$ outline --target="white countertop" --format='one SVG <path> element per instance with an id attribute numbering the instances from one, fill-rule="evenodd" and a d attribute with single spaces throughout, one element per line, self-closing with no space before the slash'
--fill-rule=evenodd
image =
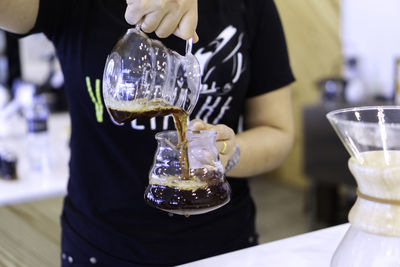
<path id="1" fill-rule="evenodd" d="M 68 164 L 69 156 L 69 151 L 70 121 L 68 113 L 52 114 L 49 119 L 48 125 L 49 141 L 49 157 L 51 161 L 51 168 L 49 172 L 45 173 L 36 172 L 31 170 L 27 156 L 26 122 L 22 118 L 17 116 L 1 125 L 2 129 L 2 138 L 0 138 L 0 144 L 15 153 L 18 159 L 17 168 L 17 180 L 13 180 L 9 181 L 0 179 L 0 205 L 6 205 L 58 196 L 66 194 L 66 190 L 69 172 Z"/>
<path id="2" fill-rule="evenodd" d="M 236 267 L 257 267 L 261 266 L 276 267 L 329 267 L 332 256 L 348 228 L 350 224 L 344 224 L 337 226 L 328 228 L 264 244 L 249 248 L 240 250 L 182 265 L 180 267 L 219 267 L 223 266 Z"/>

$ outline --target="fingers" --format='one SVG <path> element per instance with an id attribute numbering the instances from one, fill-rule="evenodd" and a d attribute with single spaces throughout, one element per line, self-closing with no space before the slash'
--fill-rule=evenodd
<path id="1" fill-rule="evenodd" d="M 224 153 L 219 153 L 219 159 L 223 166 L 226 167 L 229 160 L 231 159 L 235 152 L 235 145 L 228 145 L 228 150 Z M 218 142 L 217 145 L 218 147 Z"/>
<path id="2" fill-rule="evenodd" d="M 216 146 L 219 153 L 219 158 L 223 166 L 226 166 L 228 161 L 234 154 L 236 150 L 236 143 L 235 134 L 233 130 L 229 127 L 223 124 L 213 125 L 206 123 L 199 119 L 195 119 L 191 121 L 188 126 L 188 129 L 194 131 L 208 130 L 212 130 L 217 132 L 216 142 Z"/>
<path id="3" fill-rule="evenodd" d="M 212 127 L 212 130 L 215 130 L 217 133 L 216 141 L 224 141 L 232 139 L 234 139 L 235 135 L 234 131 L 231 128 L 227 126 L 222 124 L 219 124 Z"/>
<path id="4" fill-rule="evenodd" d="M 159 26 L 161 22 L 165 15 L 165 12 L 153 12 L 145 16 L 141 23 L 141 28 L 144 32 L 149 33 L 154 32 Z"/>
<path id="5" fill-rule="evenodd" d="M 142 14 L 140 14 L 134 11 L 134 7 L 128 5 L 126 10 L 125 13 L 125 19 L 129 24 L 134 25 L 138 23 L 141 19 L 142 18 Z"/>
<path id="6" fill-rule="evenodd" d="M 193 119 L 189 124 L 188 128 L 193 131 L 208 130 L 212 130 L 217 132 L 216 141 L 216 145 L 218 150 L 221 157 L 225 155 L 229 157 L 232 156 L 235 151 L 235 144 L 236 144 L 234 131 L 229 127 L 223 124 L 213 125 L 206 123 L 199 119 Z"/>
<path id="7" fill-rule="evenodd" d="M 143 19 L 145 15 L 153 12 L 157 10 L 162 10 L 161 6 L 158 9 L 155 5 L 156 3 L 155 1 L 143 0 L 127 0 L 127 7 L 125 13 L 125 18 L 128 23 L 133 25 L 137 24 Z"/>
<path id="8" fill-rule="evenodd" d="M 224 155 L 229 155 L 234 153 L 235 149 L 235 144 L 234 140 L 230 139 L 231 140 L 221 141 L 217 141 L 216 144 L 217 148 L 219 152 L 219 154 Z"/>
<path id="9" fill-rule="evenodd" d="M 193 43 L 197 43 L 199 41 L 199 37 L 195 31 L 195 33 L 193 37 Z"/>
<path id="10" fill-rule="evenodd" d="M 195 32 L 198 20 L 197 5 L 195 9 L 192 9 L 188 11 L 188 12 L 183 15 L 178 26 L 174 32 L 174 35 L 181 38 L 185 40 L 192 38 L 195 39 L 192 41 L 196 42 L 198 41 L 198 37 L 196 32 Z"/>
<path id="11" fill-rule="evenodd" d="M 217 132 L 217 135 L 216 140 L 219 141 L 223 140 L 221 141 L 232 139 L 236 136 L 234 132 L 231 128 L 227 126 L 222 124 L 214 125 L 209 124 L 199 119 L 195 119 L 189 122 L 188 129 L 193 131 L 208 130 L 212 130 Z"/>
<path id="12" fill-rule="evenodd" d="M 194 131 L 206 130 L 211 127 L 206 123 L 200 119 L 193 119 L 195 120 L 191 120 L 188 125 L 188 129 Z"/>
<path id="13" fill-rule="evenodd" d="M 162 20 L 161 22 L 155 31 L 156 35 L 161 38 L 165 38 L 169 36 L 174 33 L 175 29 L 177 29 L 181 18 L 174 13 L 168 13 Z M 177 36 L 180 37 L 182 36 Z M 188 39 L 191 37 L 187 38 Z"/>
<path id="14" fill-rule="evenodd" d="M 198 42 L 198 37 L 195 31 L 198 22 L 197 11 L 197 0 L 127 0 L 127 6 L 125 14 L 125 18 L 128 23 L 134 25 L 140 22 L 142 30 L 148 33 L 155 31 L 158 37 L 163 38 L 167 37 L 173 34 L 185 40 L 192 38 L 194 42 Z"/>

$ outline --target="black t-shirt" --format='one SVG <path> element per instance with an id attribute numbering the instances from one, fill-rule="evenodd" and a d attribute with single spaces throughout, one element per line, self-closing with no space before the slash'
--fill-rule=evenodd
<path id="1" fill-rule="evenodd" d="M 246 179 L 229 179 L 232 190 L 232 199 L 227 205 L 212 212 L 188 217 L 171 215 L 146 205 L 143 196 L 156 147 L 155 133 L 168 129 L 174 129 L 173 119 L 161 117 L 149 120 L 140 120 L 120 126 L 114 124 L 105 109 L 101 112 L 104 102 L 102 98 L 89 94 L 88 87 L 95 91 L 96 83 L 101 83 L 106 57 L 120 37 L 131 27 L 124 21 L 125 0 L 41 0 L 37 23 L 32 32 L 43 32 L 54 43 L 65 77 L 65 84 L 72 122 L 70 173 L 67 196 L 65 200 L 63 215 L 77 234 L 90 245 L 118 258 L 139 264 L 178 264 L 238 249 L 253 244 L 257 237 L 254 227 L 255 211 Z M 200 40 L 194 47 L 194 52 L 202 67 L 202 91 L 191 118 L 200 118 L 211 124 L 223 123 L 236 130 L 240 127 L 241 116 L 246 98 L 257 96 L 287 85 L 293 81 L 283 32 L 276 8 L 272 0 L 199 0 L 199 22 L 197 30 Z M 173 36 L 161 41 L 168 47 L 183 54 L 185 42 Z"/>

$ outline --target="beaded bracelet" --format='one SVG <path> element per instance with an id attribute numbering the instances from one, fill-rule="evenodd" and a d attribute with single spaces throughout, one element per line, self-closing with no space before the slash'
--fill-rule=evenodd
<path id="1" fill-rule="evenodd" d="M 238 164 L 240 157 L 240 150 L 238 145 L 236 143 L 235 147 L 235 151 L 231 158 L 229 159 L 225 168 L 225 173 L 228 173 L 232 168 Z"/>

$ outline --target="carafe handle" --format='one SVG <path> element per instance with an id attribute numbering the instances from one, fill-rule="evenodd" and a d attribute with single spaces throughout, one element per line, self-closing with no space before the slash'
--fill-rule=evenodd
<path id="1" fill-rule="evenodd" d="M 186 55 L 192 53 L 193 42 L 193 38 L 189 38 L 191 39 L 186 40 L 186 50 L 185 48 Z M 141 19 L 135 26 L 136 30 L 141 31 L 141 27 L 142 21 Z"/>
<path id="2" fill-rule="evenodd" d="M 186 40 L 186 55 L 191 54 L 192 52 L 193 42 L 193 38 L 189 38 L 191 39 Z"/>

